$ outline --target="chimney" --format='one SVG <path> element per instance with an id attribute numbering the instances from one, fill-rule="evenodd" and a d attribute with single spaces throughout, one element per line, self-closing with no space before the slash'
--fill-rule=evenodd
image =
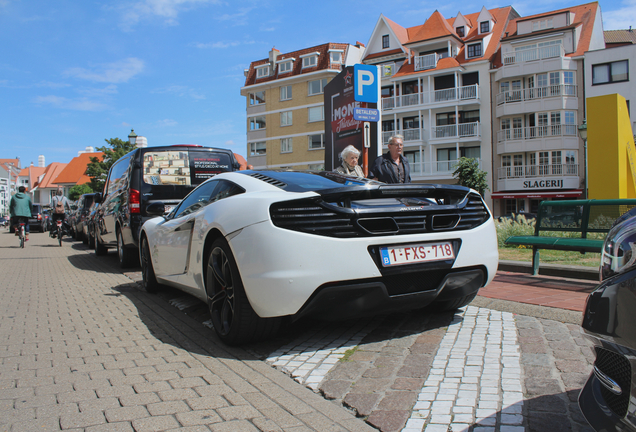
<path id="1" fill-rule="evenodd" d="M 281 52 L 274 47 L 273 47 L 271 51 L 269 53 L 269 60 L 273 70 L 278 56 L 280 53 Z"/>

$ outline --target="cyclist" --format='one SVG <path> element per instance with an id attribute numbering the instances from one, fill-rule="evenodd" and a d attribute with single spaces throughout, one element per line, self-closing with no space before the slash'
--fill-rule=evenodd
<path id="1" fill-rule="evenodd" d="M 15 227 L 15 234 L 18 235 L 19 225 L 21 222 L 25 222 L 25 241 L 28 241 L 30 229 L 29 228 L 29 220 L 32 216 L 33 205 L 29 195 L 25 193 L 26 189 L 25 186 L 20 186 L 17 193 L 10 199 L 10 207 L 11 225 Z"/>
<path id="2" fill-rule="evenodd" d="M 66 212 L 71 210 L 69 201 L 63 194 L 62 188 L 57 190 L 57 195 L 52 198 L 51 206 L 52 208 L 52 227 L 50 231 L 50 237 L 56 238 L 57 232 L 55 228 L 57 220 L 62 220 L 63 228 L 64 232 L 68 232 L 68 225 L 66 221 Z"/>

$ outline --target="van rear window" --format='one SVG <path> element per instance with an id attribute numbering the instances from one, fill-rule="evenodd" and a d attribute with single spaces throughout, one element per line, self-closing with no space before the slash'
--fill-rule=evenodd
<path id="1" fill-rule="evenodd" d="M 153 185 L 197 185 L 220 173 L 232 170 L 232 164 L 228 154 L 203 151 L 188 150 L 178 151 L 150 151 L 145 153 L 143 157 L 143 178 L 145 183 Z"/>

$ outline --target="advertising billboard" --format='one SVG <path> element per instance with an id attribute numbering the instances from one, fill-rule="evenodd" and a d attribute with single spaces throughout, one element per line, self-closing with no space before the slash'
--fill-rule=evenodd
<path id="1" fill-rule="evenodd" d="M 325 125 L 325 171 L 332 171 L 341 164 L 339 156 L 343 149 L 349 145 L 356 147 L 361 153 L 358 164 L 363 165 L 363 159 L 364 121 L 354 119 L 356 108 L 366 108 L 377 109 L 377 103 L 370 103 L 357 101 L 354 89 L 355 81 L 354 67 L 350 66 L 345 68 L 324 87 Z M 370 145 L 368 155 L 368 164 L 372 163 L 378 155 L 378 122 L 372 121 L 370 131 Z"/>

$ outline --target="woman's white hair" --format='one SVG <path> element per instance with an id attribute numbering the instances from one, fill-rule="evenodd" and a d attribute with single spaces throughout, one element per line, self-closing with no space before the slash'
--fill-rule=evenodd
<path id="1" fill-rule="evenodd" d="M 346 160 L 346 158 L 351 154 L 355 154 L 353 155 L 358 156 L 360 155 L 360 151 L 355 147 L 353 145 L 349 145 L 343 149 L 340 155 L 341 160 Z"/>

